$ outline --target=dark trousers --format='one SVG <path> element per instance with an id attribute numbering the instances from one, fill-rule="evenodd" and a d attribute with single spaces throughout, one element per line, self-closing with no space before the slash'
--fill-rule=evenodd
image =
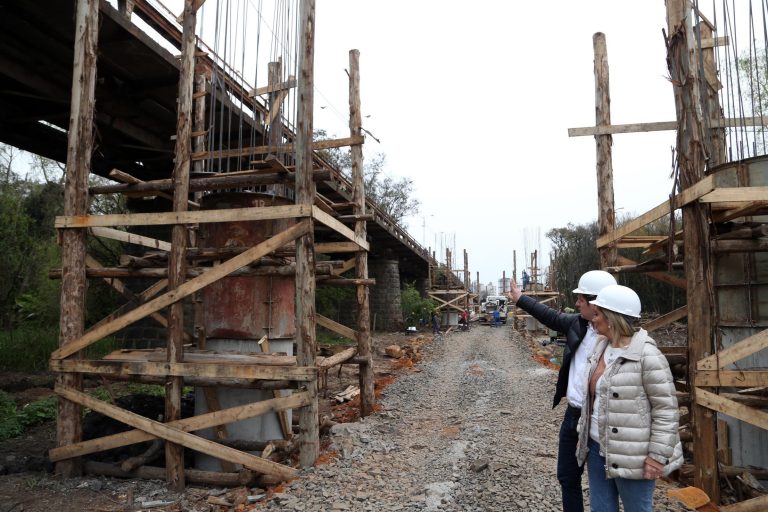
<path id="1" fill-rule="evenodd" d="M 584 467 L 577 464 L 576 451 L 578 440 L 577 424 L 581 413 L 580 409 L 569 406 L 566 410 L 564 418 L 560 428 L 557 467 L 557 477 L 561 486 L 563 507 L 563 512 L 583 512 L 584 508 L 581 482 Z"/>

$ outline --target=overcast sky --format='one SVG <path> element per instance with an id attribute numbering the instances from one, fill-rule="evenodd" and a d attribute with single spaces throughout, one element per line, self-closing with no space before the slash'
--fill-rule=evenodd
<path id="1" fill-rule="evenodd" d="M 662 28 L 666 27 L 664 1 L 623 3 L 615 0 L 524 2 L 421 0 L 318 0 L 316 18 L 315 80 L 317 89 L 315 127 L 346 137 L 348 50 L 360 49 L 362 111 L 364 126 L 382 142 L 367 138 L 365 156 L 385 153 L 388 173 L 413 179 L 415 196 L 421 203 L 421 213 L 407 220 L 410 234 L 434 249 L 454 245 L 460 267 L 467 249 L 472 280 L 479 270 L 481 282 L 497 281 L 503 272 L 511 276 L 513 250 L 517 252 L 518 276 L 532 251 L 539 249 L 539 264 L 549 264 L 549 243 L 545 235 L 552 228 L 591 222 L 598 217 L 594 137 L 568 138 L 567 128 L 594 125 L 593 33 L 606 33 L 610 73 L 613 124 L 674 120 L 674 100 L 667 76 Z M 674 132 L 615 135 L 613 149 L 615 203 L 619 214 L 642 214 L 666 199 L 672 187 L 670 172 Z"/>
<path id="2" fill-rule="evenodd" d="M 541 267 L 549 264 L 549 243 L 545 233 L 554 228 L 592 222 L 598 217 L 594 137 L 568 138 L 567 128 L 594 125 L 593 33 L 606 34 L 610 77 L 612 123 L 617 124 L 675 120 L 673 94 L 667 75 L 662 29 L 667 26 L 664 1 L 631 2 L 612 0 L 555 0 L 547 2 L 503 2 L 488 0 L 317 0 L 315 54 L 315 129 L 325 129 L 330 136 L 348 137 L 348 51 L 360 50 L 361 94 L 364 125 L 381 143 L 368 136 L 363 155 L 386 154 L 386 172 L 394 177 L 411 177 L 422 211 L 406 220 L 410 234 L 443 257 L 445 246 L 452 248 L 459 266 L 463 266 L 463 250 L 467 249 L 472 280 L 478 271 L 483 284 L 511 274 L 516 250 L 518 276 L 537 248 Z M 615 202 L 618 216 L 638 216 L 666 200 L 672 188 L 671 169 L 673 131 L 615 135 L 613 147 Z M 239 5 L 246 1 L 249 9 L 263 8 L 262 17 L 267 26 L 275 17 L 266 11 L 276 2 L 256 0 L 232 0 Z M 217 3 L 208 1 L 202 12 L 205 26 L 211 27 Z M 270 26 L 261 34 L 260 60 L 264 60 L 272 30 Z M 166 0 L 174 12 L 181 12 L 181 0 Z M 244 31 L 254 42 L 252 25 Z M 202 35 L 210 43 L 212 28 Z"/>

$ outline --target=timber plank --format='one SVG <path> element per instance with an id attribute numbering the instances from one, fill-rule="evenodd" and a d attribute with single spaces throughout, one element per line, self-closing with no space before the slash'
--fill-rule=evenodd
<path id="1" fill-rule="evenodd" d="M 295 144 L 286 144 L 278 146 L 261 146 L 240 148 L 238 149 L 193 153 L 191 157 L 193 161 L 198 160 L 228 158 L 241 157 L 272 153 L 294 153 L 296 150 Z M 317 141 L 311 143 L 311 150 L 314 151 L 355 145 L 364 143 L 365 139 L 362 137 L 355 137 Z"/>
<path id="2" fill-rule="evenodd" d="M 95 236 L 111 239 L 164 251 L 170 251 L 171 247 L 170 243 L 164 241 L 119 230 L 107 227 L 92 227 L 88 231 Z"/>
<path id="3" fill-rule="evenodd" d="M 696 403 L 709 409 L 714 410 L 740 420 L 768 431 L 768 413 L 736 402 L 727 398 L 722 397 L 716 394 L 701 388 L 697 388 L 695 394 Z"/>
<path id="4" fill-rule="evenodd" d="M 688 312 L 687 304 L 686 305 L 669 312 L 652 320 L 641 326 L 647 331 L 650 332 L 687 316 Z"/>
<path id="5" fill-rule="evenodd" d="M 768 371 L 762 370 L 701 370 L 696 372 L 694 383 L 695 386 L 712 387 L 741 387 L 746 388 L 768 386 Z"/>
<path id="6" fill-rule="evenodd" d="M 356 341 L 356 331 L 339 323 L 319 314 L 316 314 L 316 322 L 317 324 L 351 340 Z"/>
<path id="7" fill-rule="evenodd" d="M 95 360 L 63 359 L 52 359 L 49 366 L 53 371 L 79 373 L 95 373 L 110 376 L 126 377 L 133 376 L 162 377 L 184 377 L 188 376 L 204 378 L 259 380 L 281 380 L 309 382 L 316 378 L 316 370 L 312 367 L 290 366 L 262 366 L 251 363 L 246 364 L 238 363 L 227 364 L 194 362 L 170 362 Z"/>
<path id="8" fill-rule="evenodd" d="M 133 226 L 204 223 L 267 220 L 306 217 L 312 216 L 312 210 L 305 205 L 285 205 L 281 206 L 195 211 L 149 213 L 98 215 L 59 216 L 55 220 L 55 228 L 71 228 L 123 226 Z"/>
<path id="9" fill-rule="evenodd" d="M 352 242 L 329 242 L 325 243 L 315 243 L 315 252 L 319 254 L 337 253 L 346 252 L 355 252 L 361 249 L 356 243 Z"/>
<path id="10" fill-rule="evenodd" d="M 167 426 L 180 429 L 187 432 L 195 431 L 244 420 L 271 412 L 292 409 L 302 407 L 308 404 L 310 397 L 306 392 L 299 392 L 287 397 L 270 399 L 225 409 L 167 423 Z M 123 446 L 156 439 L 156 436 L 137 429 L 98 438 L 51 449 L 48 454 L 52 461 L 81 456 Z"/>
<path id="11" fill-rule="evenodd" d="M 767 329 L 741 340 L 733 345 L 721 350 L 716 353 L 698 361 L 696 365 L 697 370 L 713 370 L 724 367 L 768 347 L 768 329 Z"/>
<path id="12" fill-rule="evenodd" d="M 343 236 L 358 245 L 358 250 L 370 251 L 370 247 L 367 241 L 363 238 L 357 236 L 354 231 L 353 231 L 340 222 L 329 215 L 316 206 L 312 206 L 312 215 L 315 219 Z"/>
<path id="13" fill-rule="evenodd" d="M 653 221 L 671 213 L 670 206 L 670 201 L 666 201 L 651 210 L 631 221 L 626 223 L 614 231 L 598 238 L 596 246 L 600 248 L 629 234 Z M 711 175 L 704 178 L 694 185 L 673 197 L 674 209 L 677 209 L 696 200 L 715 189 L 714 188 L 714 176 Z"/>
<path id="14" fill-rule="evenodd" d="M 56 386 L 55 390 L 57 394 L 71 401 L 92 409 L 127 424 L 170 442 L 201 452 L 219 459 L 238 463 L 261 473 L 287 479 L 293 478 L 296 474 L 295 469 L 222 445 L 144 417 L 98 400 L 86 394 L 66 386 Z"/>

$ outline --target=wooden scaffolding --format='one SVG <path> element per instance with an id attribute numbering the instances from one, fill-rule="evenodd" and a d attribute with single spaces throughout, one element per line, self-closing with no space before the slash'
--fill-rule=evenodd
<path id="1" fill-rule="evenodd" d="M 463 250 L 464 264 L 462 269 L 452 267 L 453 255 L 450 249 L 446 248 L 445 263 L 439 263 L 433 253 L 429 265 L 429 288 L 427 292 L 428 297 L 437 302 L 436 311 L 448 314 L 444 322 L 452 326 L 451 313 L 458 316 L 464 311 L 473 311 L 479 295 L 470 291 L 470 275 L 467 250 Z"/>
<path id="2" fill-rule="evenodd" d="M 59 348 L 51 356 L 50 367 L 58 374 L 56 388 L 59 399 L 56 448 L 49 452 L 59 474 L 72 477 L 83 472 L 82 455 L 153 439 L 165 440 L 165 477 L 171 489 L 183 489 L 186 479 L 231 485 L 244 483 L 234 464 L 259 475 L 265 483 L 291 479 L 297 469 L 226 445 L 226 424 L 274 411 L 299 410 L 299 429 L 294 441 L 302 468 L 313 465 L 319 453 L 318 402 L 318 371 L 345 361 L 360 365 L 361 415 L 371 414 L 374 400 L 368 294 L 368 254 L 366 202 L 363 183 L 358 51 L 350 51 L 350 138 L 313 144 L 313 49 L 315 14 L 314 0 L 300 1 L 300 59 L 298 80 L 281 81 L 277 62 L 270 65 L 270 83 L 255 94 L 269 94 L 269 110 L 262 109 L 263 133 L 278 134 L 268 145 L 256 147 L 222 147 L 206 152 L 205 112 L 206 74 L 212 63 L 196 44 L 195 29 L 200 0 L 185 0 L 181 20 L 183 28 L 179 79 L 175 166 L 171 180 L 141 181 L 118 171 L 111 176 L 127 184 L 89 190 L 93 193 L 117 192 L 171 197 L 172 211 L 115 215 L 88 215 L 89 194 L 88 181 L 94 136 L 93 123 L 99 28 L 99 1 L 77 0 L 71 111 L 67 159 L 64 215 L 56 220 L 62 247 L 62 293 Z M 183 303 L 211 284 L 235 275 L 295 275 L 295 357 L 265 353 L 229 355 L 204 350 L 205 332 L 187 333 Z M 154 421 L 83 393 L 83 375 L 161 384 L 165 386 L 165 415 L 163 421 Z M 315 190 L 315 181 L 329 173 L 316 167 L 315 149 L 352 145 L 352 216 L 342 219 Z M 289 219 L 288 227 L 249 247 L 219 248 L 194 247 L 190 228 L 207 223 L 280 220 Z M 119 351 L 101 360 L 84 359 L 82 350 L 143 318 L 151 318 L 167 328 L 167 346 L 161 351 Z M 88 235 L 109 238 L 163 252 L 168 267 L 127 272 L 103 267 L 85 252 Z M 181 397 L 184 384 L 210 389 L 223 386 L 275 390 L 275 398 L 220 410 L 209 400 L 209 413 L 181 418 Z M 295 204 L 212 210 L 199 209 L 198 199 L 213 190 L 246 188 L 255 184 L 278 184 L 295 190 Z M 318 315 L 315 310 L 315 289 L 317 281 L 330 285 L 348 285 L 356 287 L 357 318 L 354 330 Z M 134 309 L 122 308 L 85 331 L 85 292 L 88 278 L 104 278 L 133 301 Z M 248 159 L 269 153 L 280 154 L 296 163 L 288 167 L 274 157 L 256 161 L 248 172 L 220 173 L 190 180 L 190 171 L 209 157 Z M 81 417 L 84 406 L 133 427 L 128 433 L 82 441 Z M 325 360 L 316 357 L 316 324 L 357 341 L 357 348 Z M 280 123 L 281 94 L 298 84 L 298 130 L 292 135 Z M 217 475 L 184 468 L 184 447 L 220 459 L 225 472 Z M 168 242 L 121 230 L 115 227 L 171 226 L 172 240 Z M 117 277 L 153 277 L 157 282 L 140 293 L 132 293 Z M 338 265 L 319 264 L 315 253 L 353 253 L 352 258 Z M 217 261 L 216 265 L 191 267 L 190 256 L 207 251 Z M 315 231 L 321 227 L 343 241 L 315 243 Z M 217 428 L 217 442 L 202 438 L 193 432 L 207 428 Z M 266 264 L 276 252 L 293 260 L 287 265 Z M 158 478 L 158 471 L 134 471 L 127 476 Z M 283 436 L 291 439 L 292 429 L 282 419 Z M 355 279 L 343 279 L 342 272 L 355 268 Z M 268 334 L 259 341 L 263 351 L 268 352 Z M 124 1 L 120 8 L 130 17 Z M 342 221 L 353 222 L 351 230 Z"/>
<path id="3" fill-rule="evenodd" d="M 569 129 L 569 136 L 591 135 L 596 138 L 599 215 L 599 237 L 597 243 L 603 268 L 611 272 L 643 272 L 650 277 L 686 291 L 687 304 L 643 325 L 649 332 L 687 316 L 687 349 L 664 349 L 677 380 L 680 404 L 689 411 L 680 418 L 681 438 L 692 451 L 693 465 L 684 465 L 681 476 L 692 479 L 695 486 L 705 491 L 715 505 L 720 503 L 720 476 L 729 477 L 747 472 L 765 479 L 765 468 L 733 466 L 731 451 L 738 449 L 729 439 L 749 444 L 746 434 L 735 437 L 728 431 L 749 429 L 759 451 L 764 451 L 768 418 L 765 411 L 768 372 L 757 355 L 768 347 L 768 315 L 765 310 L 766 236 L 768 232 L 768 193 L 765 187 L 765 157 L 726 163 L 726 128 L 736 126 L 760 126 L 762 118 L 726 119 L 718 100 L 720 81 L 713 47 L 730 44 L 726 38 L 715 38 L 715 27 L 685 0 L 667 0 L 667 57 L 678 117 L 675 122 L 611 125 L 607 54 L 604 34 L 595 33 L 596 126 Z M 611 153 L 612 134 L 677 129 L 678 193 L 651 210 L 619 227 L 615 226 Z M 635 233 L 650 223 L 674 214 L 682 209 L 682 230 L 673 230 L 666 236 L 651 236 Z M 768 509 L 768 496 L 763 495 L 719 508 L 735 512 Z M 647 260 L 639 263 L 621 255 L 620 249 L 641 248 Z M 684 270 L 685 278 L 670 274 L 670 270 Z"/>

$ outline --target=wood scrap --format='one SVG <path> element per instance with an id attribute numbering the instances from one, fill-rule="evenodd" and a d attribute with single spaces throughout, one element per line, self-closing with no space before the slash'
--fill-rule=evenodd
<path id="1" fill-rule="evenodd" d="M 334 398 L 338 404 L 343 403 L 350 400 L 356 396 L 360 394 L 360 387 L 353 385 L 349 385 L 345 390 L 335 395 Z"/>

